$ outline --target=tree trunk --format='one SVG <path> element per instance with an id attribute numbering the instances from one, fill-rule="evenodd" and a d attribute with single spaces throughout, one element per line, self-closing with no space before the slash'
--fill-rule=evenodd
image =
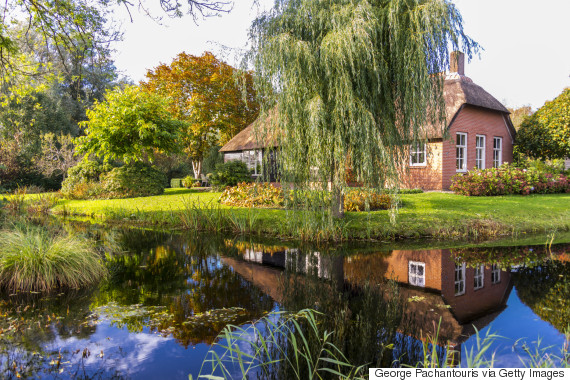
<path id="1" fill-rule="evenodd" d="M 332 192 L 332 214 L 333 218 L 337 218 L 339 219 L 344 217 L 344 196 L 342 193 L 340 188 L 336 186 L 332 182 L 331 186 L 333 187 Z"/>
<path id="2" fill-rule="evenodd" d="M 194 178 L 198 180 L 200 180 L 201 169 L 202 167 L 202 162 L 201 160 L 197 161 L 196 160 L 192 160 L 192 167 L 194 174 Z"/>

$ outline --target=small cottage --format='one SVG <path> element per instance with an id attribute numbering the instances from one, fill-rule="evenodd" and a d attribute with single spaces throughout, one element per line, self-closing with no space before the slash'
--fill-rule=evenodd
<path id="1" fill-rule="evenodd" d="M 458 173 L 464 173 L 475 168 L 481 169 L 499 166 L 507 162 L 512 162 L 515 130 L 510 119 L 509 112 L 504 105 L 465 75 L 464 53 L 453 52 L 450 58 L 451 66 L 444 83 L 444 95 L 447 121 L 445 130 L 434 128 L 427 133 L 427 142 L 410 147 L 409 161 L 404 164 L 400 173 L 400 182 L 402 187 L 413 188 L 421 188 L 425 190 L 448 190 L 453 176 Z M 270 138 L 258 139 L 254 135 L 254 131 L 262 119 L 258 119 L 228 142 L 220 151 L 224 153 L 224 160 L 242 160 L 251 168 L 256 176 L 261 175 L 261 166 L 264 161 L 265 148 L 275 146 Z M 274 156 L 269 162 L 274 163 Z"/>

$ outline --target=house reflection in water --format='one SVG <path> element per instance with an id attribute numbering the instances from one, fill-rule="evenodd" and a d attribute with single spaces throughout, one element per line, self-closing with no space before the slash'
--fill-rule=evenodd
<path id="1" fill-rule="evenodd" d="M 441 321 L 439 332 L 440 343 L 448 343 L 456 348 L 475 333 L 474 326 L 479 330 L 487 325 L 504 310 L 512 287 L 510 273 L 493 264 L 471 266 L 456 260 L 448 249 L 418 250 L 404 250 L 347 256 L 324 255 L 318 252 L 304 253 L 297 249 L 273 247 L 269 252 L 254 246 L 240 249 L 244 261 L 233 258 L 222 259 L 242 276 L 255 284 L 280 303 L 283 295 L 279 285 L 279 279 L 284 270 L 303 276 L 303 281 L 309 281 L 309 277 L 321 280 L 338 290 L 345 289 L 363 289 L 367 283 L 376 284 L 391 278 L 397 281 L 404 306 L 402 323 L 399 329 L 402 335 L 420 339 L 434 333 L 435 326 Z"/>
<path id="2" fill-rule="evenodd" d="M 474 326 L 479 330 L 487 325 L 504 310 L 512 287 L 510 272 L 503 270 L 496 264 L 469 266 L 462 262 L 456 261 L 453 254 L 448 249 L 436 249 L 432 250 L 394 250 L 388 255 L 359 255 L 346 258 L 344 264 L 344 280 L 351 284 L 363 284 L 366 280 L 375 281 L 391 278 L 401 284 L 400 293 L 408 302 L 404 311 L 404 326 L 413 326 L 415 331 L 404 330 L 417 337 L 434 333 L 434 324 L 441 322 L 439 333 L 440 341 L 446 341 L 453 346 L 460 344 L 475 333 Z"/>

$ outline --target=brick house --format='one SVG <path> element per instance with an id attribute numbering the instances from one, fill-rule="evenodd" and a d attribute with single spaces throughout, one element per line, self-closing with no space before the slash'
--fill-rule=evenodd
<path id="1" fill-rule="evenodd" d="M 403 188 L 421 188 L 425 190 L 449 190 L 453 175 L 466 172 L 471 169 L 496 167 L 513 160 L 513 146 L 516 133 L 509 116 L 509 112 L 500 102 L 464 74 L 464 53 L 453 52 L 450 58 L 451 65 L 450 72 L 446 74 L 444 85 L 444 94 L 446 113 L 446 129 L 425 127 L 426 142 L 410 147 L 409 162 L 403 162 L 400 171 L 400 183 Z M 264 148 L 271 145 L 267 142 L 258 142 L 254 135 L 254 130 L 263 122 L 259 119 L 238 134 L 219 150 L 224 154 L 224 161 L 239 160 L 246 162 L 256 175 L 261 175 L 257 171 L 263 161 Z"/>

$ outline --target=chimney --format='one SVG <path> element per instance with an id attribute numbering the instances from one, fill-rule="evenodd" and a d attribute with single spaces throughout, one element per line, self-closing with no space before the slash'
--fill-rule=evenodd
<path id="1" fill-rule="evenodd" d="M 460 75 L 464 76 L 465 74 L 464 68 L 465 64 L 465 60 L 464 53 L 463 53 L 459 51 L 454 51 L 450 53 L 450 72 L 453 73 L 457 73 Z"/>

